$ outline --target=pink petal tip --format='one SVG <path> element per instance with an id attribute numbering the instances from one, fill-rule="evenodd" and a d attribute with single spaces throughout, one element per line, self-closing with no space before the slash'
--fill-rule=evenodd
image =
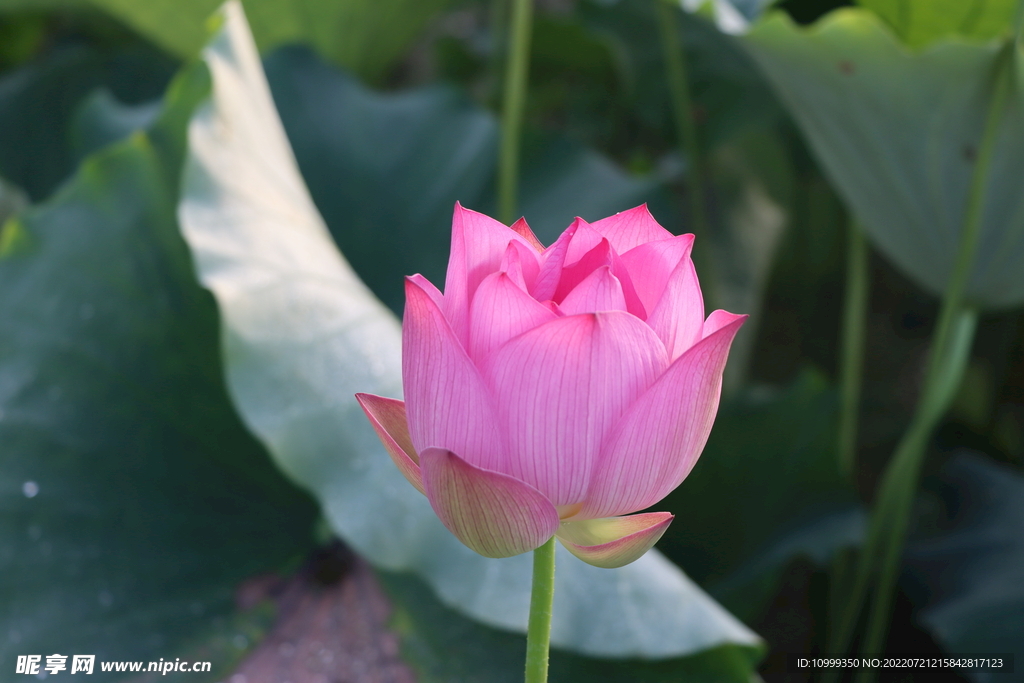
<path id="1" fill-rule="evenodd" d="M 425 493 L 418 459 L 409 434 L 404 401 L 362 393 L 356 394 L 356 398 L 396 466 L 409 482 L 421 493 Z"/>

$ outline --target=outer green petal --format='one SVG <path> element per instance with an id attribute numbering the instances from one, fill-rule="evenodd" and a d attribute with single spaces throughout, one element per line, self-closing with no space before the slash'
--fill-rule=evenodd
<path id="1" fill-rule="evenodd" d="M 534 487 L 507 475 L 473 466 L 451 451 L 437 448 L 427 448 L 420 454 L 425 492 L 435 512 L 445 526 L 464 544 L 482 556 L 494 558 L 509 557 L 533 550 L 548 541 L 559 526 L 559 518 L 555 506 Z"/>
<path id="2" fill-rule="evenodd" d="M 594 566 L 605 568 L 617 568 L 632 563 L 644 554 L 659 540 L 675 516 L 667 512 L 655 512 L 628 516 L 561 522 L 556 535 L 565 547 L 578 558 Z"/>

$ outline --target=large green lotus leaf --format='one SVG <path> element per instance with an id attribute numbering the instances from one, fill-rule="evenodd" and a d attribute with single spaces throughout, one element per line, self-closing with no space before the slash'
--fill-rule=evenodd
<path id="1" fill-rule="evenodd" d="M 522 631 L 527 619 L 530 572 L 529 555 L 494 561 L 474 554 L 445 530 L 422 497 L 404 481 L 383 450 L 352 395 L 358 391 L 401 396 L 400 329 L 397 319 L 373 296 L 338 252 L 302 181 L 239 6 L 229 2 L 224 27 L 204 53 L 214 79 L 213 98 L 198 110 L 189 129 L 190 150 L 179 212 L 183 232 L 193 251 L 201 281 L 214 292 L 220 306 L 229 389 L 248 427 L 263 440 L 284 470 L 315 493 L 334 529 L 362 555 L 383 569 L 415 571 L 435 590 L 444 603 L 490 625 Z M 760 641 L 657 552 L 621 570 L 599 570 L 560 552 L 552 636 L 556 646 L 604 656 L 676 657 L 727 644 L 755 645 Z M 381 124 L 374 142 L 382 160 L 402 155 L 391 128 Z M 439 157 L 436 167 L 449 170 L 452 162 Z M 396 193 L 390 202 L 407 201 Z"/>
<path id="2" fill-rule="evenodd" d="M 249 15 L 258 44 L 263 51 L 288 42 L 301 42 L 315 47 L 322 55 L 370 80 L 378 80 L 419 34 L 427 23 L 450 4 L 452 0 L 245 0 L 244 5 Z M 117 18 L 172 54 L 190 59 L 201 49 L 207 36 L 207 18 L 220 4 L 219 0 L 48 0 L 0 0 L 0 12 L 36 10 L 98 8 Z"/>
<path id="3" fill-rule="evenodd" d="M 917 617 L 949 652 L 1015 653 L 1018 665 L 1024 655 L 1024 475 L 976 453 L 960 453 L 948 462 L 936 480 L 926 483 L 928 502 L 917 533 L 908 545 L 903 585 L 918 609 Z M 977 681 L 999 680 L 1000 675 L 976 674 Z"/>
<path id="4" fill-rule="evenodd" d="M 546 244 L 551 244 L 572 222 L 577 215 L 592 221 L 596 220 L 650 201 L 649 209 L 663 220 L 670 215 L 665 194 L 656 178 L 627 176 L 619 167 L 597 152 L 574 143 L 566 138 L 549 135 L 534 135 L 524 143 L 518 212 L 528 218 L 538 237 Z M 482 201 L 484 211 L 491 215 L 496 213 L 494 193 L 490 192 Z"/>
<path id="5" fill-rule="evenodd" d="M 880 250 L 922 286 L 938 295 L 944 291 L 957 255 L 969 185 L 991 93 L 994 63 L 999 46 L 944 42 L 918 54 L 910 53 L 872 13 L 859 9 L 838 10 L 807 29 L 798 27 L 782 13 L 775 13 L 752 29 L 744 38 L 808 140 L 824 170 Z M 1012 306 L 1024 300 L 1024 193 L 1019 190 L 1024 173 L 1024 54 L 1019 47 L 1013 52 L 1015 85 L 1000 124 L 986 192 L 978 253 L 966 292 L 969 301 L 988 308 Z"/>
<path id="6" fill-rule="evenodd" d="M 711 149 L 750 127 L 772 121 L 780 115 L 781 109 L 768 83 L 734 37 L 723 33 L 703 18 L 679 11 L 679 39 L 687 54 L 689 84 L 693 97 L 699 132 L 706 148 Z M 650 0 L 620 0 L 613 2 L 587 0 L 580 3 L 581 21 L 596 34 L 606 37 L 614 47 L 637 110 L 647 124 L 663 127 L 671 140 L 677 134 L 672 124 L 670 100 L 655 8 Z"/>
<path id="7" fill-rule="evenodd" d="M 914 48 L 922 47 L 940 38 L 954 36 L 984 40 L 1008 35 L 1013 25 L 1013 20 L 1019 4 L 1018 0 L 859 0 L 858 4 L 873 11 L 887 22 L 907 45 Z"/>
<path id="8" fill-rule="evenodd" d="M 147 129 L 160 116 L 162 102 L 156 101 L 135 105 L 126 105 L 113 97 L 109 90 L 101 88 L 96 90 L 82 102 L 72 119 L 69 131 L 70 145 L 76 157 L 84 158 L 101 149 L 128 136 L 135 131 Z"/>
<path id="9" fill-rule="evenodd" d="M 516 683 L 522 682 L 526 645 L 525 636 L 484 626 L 441 604 L 423 582 L 412 575 L 378 572 L 378 576 L 397 606 L 391 623 L 401 637 L 403 659 L 416 670 L 420 683 Z M 752 683 L 752 668 L 761 654 L 759 649 L 734 645 L 724 645 L 684 657 L 654 660 L 636 658 L 609 660 L 581 656 L 556 648 L 551 653 L 549 678 L 554 683 L 679 683 Z"/>
<path id="10" fill-rule="evenodd" d="M 917 49 L 941 37 L 957 36 L 982 40 L 1007 35 L 1019 3 L 1015 0 L 857 0 L 857 4 L 872 10 L 887 22 L 906 44 Z M 755 19 L 773 0 L 681 0 L 685 9 L 712 17 L 725 33 L 743 34 L 749 27 L 749 21 Z"/>
<path id="11" fill-rule="evenodd" d="M 241 654 L 252 637 L 234 618 L 233 594 L 239 583 L 252 575 L 283 568 L 311 548 L 316 506 L 280 474 L 258 442 L 247 433 L 231 406 L 222 377 L 215 303 L 195 282 L 190 257 L 175 224 L 177 185 L 189 115 L 210 86 L 202 64 L 186 72 L 170 89 L 161 119 L 152 127 L 90 157 L 53 198 L 5 222 L 0 237 L 0 502 L 0 664 L 11 675 L 17 654 L 96 654 L 96 680 L 120 678 L 100 671 L 98 662 L 111 660 L 206 659 L 222 670 Z M 214 680 L 209 676 L 181 675 L 191 680 Z"/>
<path id="12" fill-rule="evenodd" d="M 0 177 L 0 226 L 10 217 L 18 213 L 28 206 L 29 202 L 27 196 L 22 189 Z"/>
<path id="13" fill-rule="evenodd" d="M 41 11 L 72 8 L 79 8 L 86 4 L 89 0 L 0 0 L 0 12 L 5 11 Z"/>
<path id="14" fill-rule="evenodd" d="M 323 55 L 371 80 L 376 79 L 399 57 L 428 21 L 449 4 L 450 0 L 245 0 L 244 4 L 250 18 L 258 44 L 264 50 L 288 42 L 302 42 L 313 46 Z M 191 58 L 202 46 L 207 36 L 206 19 L 221 3 L 215 0 L 88 0 L 93 4 L 111 13 L 174 54 Z"/>
<path id="15" fill-rule="evenodd" d="M 733 342 L 725 372 L 723 389 L 727 397 L 743 385 L 761 324 L 763 295 L 791 212 L 794 172 L 790 156 L 773 131 L 756 127 L 720 146 L 710 156 L 708 164 L 717 207 L 714 228 L 710 233 L 712 273 L 703 275 L 705 296 L 710 291 L 714 296 L 714 302 L 706 301 L 706 305 L 744 313 L 750 316 Z"/>
<path id="16" fill-rule="evenodd" d="M 264 61 L 267 75 L 288 135 L 313 198 L 339 246 L 352 261 L 359 276 L 394 310 L 401 312 L 404 300 L 403 275 L 421 272 L 435 283 L 443 281 L 448 256 L 452 210 L 456 200 L 478 210 L 492 183 L 496 157 L 497 126 L 494 119 L 449 88 L 438 87 L 393 94 L 378 94 L 360 85 L 355 79 L 331 68 L 306 49 L 291 46 L 274 52 Z"/>
<path id="17" fill-rule="evenodd" d="M 419 272 L 435 282 L 443 282 L 448 256 L 452 210 L 456 200 L 475 210 L 493 213 L 498 124 L 491 114 L 475 106 L 451 87 L 432 87 L 391 94 L 376 93 L 320 61 L 315 54 L 298 46 L 278 50 L 265 59 L 266 73 L 286 131 L 311 194 L 338 245 L 352 262 L 358 275 L 397 313 L 404 303 L 403 275 Z M 651 180 L 629 178 L 603 157 L 564 139 L 544 138 L 532 141 L 525 152 L 520 209 L 542 241 L 550 244 L 577 214 L 594 220 L 641 203 L 656 192 Z"/>
<path id="18" fill-rule="evenodd" d="M 835 392 L 821 376 L 807 371 L 783 391 L 749 390 L 724 403 L 705 449 L 689 478 L 658 507 L 670 510 L 688 524 L 669 527 L 660 546 L 716 597 L 744 619 L 754 618 L 772 595 L 780 574 L 790 560 L 802 556 L 824 565 L 835 550 L 860 542 L 863 520 L 855 490 L 839 472 L 835 452 L 837 405 Z"/>
<path id="19" fill-rule="evenodd" d="M 67 134 L 70 120 L 82 99 L 94 88 L 105 85 L 121 101 L 132 103 L 157 97 L 162 93 L 174 70 L 167 60 L 154 53 L 139 49 L 105 51 L 79 46 L 67 46 L 5 74 L 0 79 L 0 174 L 25 189 L 33 201 L 40 201 L 49 195 L 57 185 L 71 174 L 77 161 L 69 145 Z"/>

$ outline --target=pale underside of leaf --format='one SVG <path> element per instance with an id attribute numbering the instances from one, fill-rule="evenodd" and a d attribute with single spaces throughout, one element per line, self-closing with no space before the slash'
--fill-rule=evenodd
<path id="1" fill-rule="evenodd" d="M 919 284 L 939 296 L 945 291 L 958 251 L 968 194 L 991 93 L 998 43 L 974 44 L 959 40 L 936 43 L 918 54 L 907 49 L 877 17 L 865 10 L 843 8 L 808 28 L 797 27 L 780 12 L 755 26 L 744 39 L 801 128 L 829 178 L 861 222 L 875 246 Z M 1024 300 L 1024 195 L 1019 188 L 1024 174 L 1024 54 L 1019 47 L 1014 52 L 1016 81 L 999 126 L 985 196 L 977 256 L 965 293 L 969 302 L 988 308 L 1012 307 Z"/>

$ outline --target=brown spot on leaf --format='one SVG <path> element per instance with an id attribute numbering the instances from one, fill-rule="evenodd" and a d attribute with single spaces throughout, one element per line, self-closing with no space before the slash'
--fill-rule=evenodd
<path id="1" fill-rule="evenodd" d="M 848 60 L 841 60 L 838 65 L 839 70 L 845 75 L 849 76 L 855 74 L 855 67 L 854 63 Z"/>
<path id="2" fill-rule="evenodd" d="M 977 154 L 976 148 L 972 145 L 964 145 L 962 152 L 963 158 L 970 163 L 972 163 L 976 160 Z"/>

